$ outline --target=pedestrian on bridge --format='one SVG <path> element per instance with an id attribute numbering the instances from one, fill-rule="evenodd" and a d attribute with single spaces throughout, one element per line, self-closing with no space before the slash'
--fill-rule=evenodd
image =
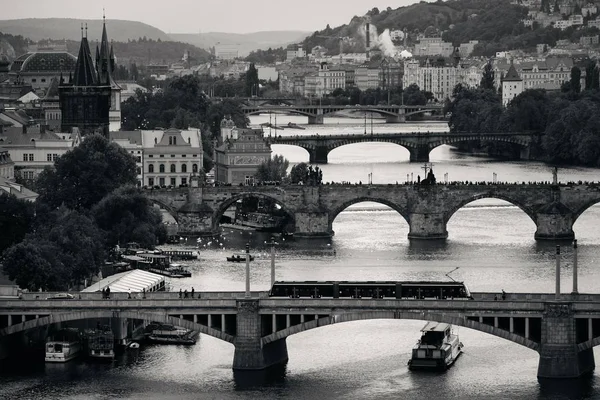
<path id="1" fill-rule="evenodd" d="M 192 299 L 194 298 L 195 290 L 193 286 L 191 289 L 191 297 Z"/>
<path id="2" fill-rule="evenodd" d="M 504 290 L 502 288 L 502 300 L 506 300 L 506 294 Z"/>

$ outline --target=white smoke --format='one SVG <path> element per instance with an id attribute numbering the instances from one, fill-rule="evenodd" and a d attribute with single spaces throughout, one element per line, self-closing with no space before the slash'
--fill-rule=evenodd
<path id="1" fill-rule="evenodd" d="M 412 57 L 411 53 L 405 50 L 401 52 L 399 50 L 393 43 L 389 29 L 385 29 L 382 34 L 379 35 L 376 27 L 371 23 L 369 28 L 370 38 L 370 45 L 371 49 L 379 48 L 386 57 L 391 57 L 395 59 Z M 362 24 L 358 30 L 358 32 L 366 46 L 366 24 Z"/>

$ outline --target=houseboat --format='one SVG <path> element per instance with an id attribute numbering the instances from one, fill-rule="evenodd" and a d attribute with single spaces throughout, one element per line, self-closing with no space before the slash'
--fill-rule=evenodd
<path id="1" fill-rule="evenodd" d="M 444 323 L 428 322 L 421 330 L 422 334 L 421 338 L 412 349 L 412 358 L 408 361 L 409 369 L 413 370 L 417 369 L 434 370 L 445 370 L 451 366 L 461 354 L 463 345 L 459 340 L 458 335 L 452 333 L 452 325 Z"/>
<path id="2" fill-rule="evenodd" d="M 168 324 L 151 323 L 151 324 L 147 326 L 145 335 L 150 342 L 160 344 L 179 344 L 190 345 L 195 344 L 199 333 L 198 331 L 191 330 L 178 327 Z"/>
<path id="3" fill-rule="evenodd" d="M 67 329 L 58 332 L 57 334 L 51 337 L 46 341 L 45 352 L 45 362 L 51 362 L 63 363 L 79 356 L 82 352 L 82 347 L 81 338 L 78 330 Z"/>
<path id="4" fill-rule="evenodd" d="M 87 330 L 84 332 L 86 339 L 86 345 L 87 355 L 91 358 L 98 360 L 106 360 L 108 361 L 113 360 L 115 355 L 114 350 L 114 334 L 108 325 L 104 327 L 100 327 L 94 330 Z"/>

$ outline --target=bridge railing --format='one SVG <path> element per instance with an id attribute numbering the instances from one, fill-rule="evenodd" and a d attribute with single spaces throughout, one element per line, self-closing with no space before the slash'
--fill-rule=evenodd
<path id="1" fill-rule="evenodd" d="M 69 294 L 73 296 L 73 299 L 68 299 L 52 298 L 66 292 L 26 292 L 17 297 L 12 300 L 44 300 L 61 301 L 82 300 L 103 300 L 103 296 L 101 292 L 70 292 Z M 185 292 L 181 293 L 177 291 L 173 292 L 131 292 L 131 299 L 141 299 L 145 298 L 151 300 L 173 300 L 182 298 L 191 300 L 191 293 L 188 289 L 187 298 Z M 243 299 L 246 292 L 200 292 L 194 291 L 194 299 Z M 110 292 L 110 299 L 116 299 L 125 300 L 129 299 L 129 293 L 117 292 Z M 253 291 L 250 293 L 252 298 L 261 298 L 268 297 L 267 291 Z"/>

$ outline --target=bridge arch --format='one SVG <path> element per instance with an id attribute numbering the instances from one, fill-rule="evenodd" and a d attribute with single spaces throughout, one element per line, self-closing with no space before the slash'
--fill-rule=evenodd
<path id="1" fill-rule="evenodd" d="M 373 202 L 385 205 L 391 208 L 396 211 L 403 217 L 405 221 L 409 224 L 409 219 L 408 212 L 400 207 L 396 204 L 386 199 L 375 197 L 364 196 L 366 197 L 360 197 L 354 198 L 339 205 L 335 208 L 329 213 L 329 227 L 330 233 L 332 230 L 333 222 L 337 217 L 340 213 L 352 205 L 364 202 Z"/>
<path id="2" fill-rule="evenodd" d="M 580 216 L 589 209 L 594 206 L 598 204 L 600 204 L 600 196 L 599 198 L 591 200 L 586 203 L 577 210 L 574 211 L 573 216 L 573 224 L 576 224 L 575 223 Z"/>
<path id="3" fill-rule="evenodd" d="M 294 220 L 295 220 L 295 213 L 286 206 L 281 200 L 274 196 L 269 195 L 261 192 L 253 192 L 248 192 L 236 194 L 220 203 L 217 209 L 214 211 L 212 220 L 213 226 L 212 225 L 213 231 L 216 231 L 219 225 L 219 221 L 229 207 L 239 200 L 250 197 L 254 197 L 266 199 L 270 199 L 282 207 L 282 210 Z"/>
<path id="4" fill-rule="evenodd" d="M 540 344 L 529 339 L 501 329 L 462 317 L 452 316 L 445 313 L 398 311 L 360 311 L 349 313 L 343 313 L 311 321 L 276 332 L 262 338 L 263 345 L 271 342 L 282 339 L 295 334 L 325 326 L 339 323 L 363 320 L 389 319 L 434 321 L 464 327 L 496 336 L 510 341 L 538 352 L 540 351 Z"/>
<path id="5" fill-rule="evenodd" d="M 163 209 L 167 211 L 175 220 L 178 224 L 180 223 L 179 218 L 178 212 L 172 207 L 160 201 L 150 197 L 148 197 L 149 201 Z"/>
<path id="6" fill-rule="evenodd" d="M 271 110 L 267 107 L 257 106 L 258 109 L 254 110 L 246 110 L 244 114 L 248 116 L 269 113 L 273 113 L 285 115 L 286 114 L 292 114 L 301 115 L 309 117 L 314 117 L 318 114 L 315 114 L 292 107 L 289 107 L 289 109 L 281 110 L 276 111 L 282 111 L 278 113 Z"/>
<path id="7" fill-rule="evenodd" d="M 450 210 L 445 217 L 446 225 L 457 211 L 465 206 L 470 203 L 475 201 L 488 198 L 492 199 L 496 199 L 505 201 L 519 208 L 537 225 L 537 218 L 535 213 L 530 209 L 517 201 L 516 200 L 498 193 L 488 192 L 477 194 L 469 198 L 463 200 L 453 206 Z"/>
<path id="8" fill-rule="evenodd" d="M 162 313 L 131 311 L 91 310 L 62 313 L 57 313 L 12 325 L 0 330 L 0 337 L 32 329 L 49 325 L 53 323 L 65 322 L 88 319 L 111 318 L 119 318 L 152 321 L 179 326 L 184 328 L 198 331 L 202 333 L 222 340 L 230 343 L 234 343 L 234 336 L 227 334 L 223 332 L 188 320 L 175 317 Z"/>

